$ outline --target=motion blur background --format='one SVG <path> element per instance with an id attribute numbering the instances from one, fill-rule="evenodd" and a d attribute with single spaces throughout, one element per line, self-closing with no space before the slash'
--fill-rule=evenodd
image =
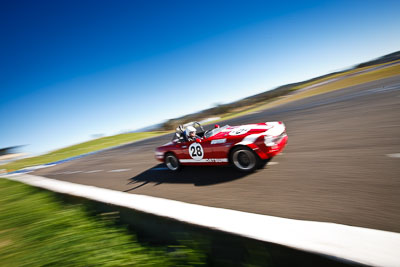
<path id="1" fill-rule="evenodd" d="M 400 1 L 345 0 L 329 1 L 226 1 L 141 0 L 95 1 L 22 1 L 1 0 L 0 9 L 0 240 L 0 266 L 103 266 L 138 265 L 171 266 L 236 264 L 240 266 L 278 265 L 289 266 L 345 266 L 351 263 L 337 258 L 382 266 L 381 262 L 399 263 L 394 239 L 400 244 L 400 164 L 400 125 L 399 120 L 400 94 Z M 285 122 L 289 140 L 284 152 L 270 160 L 267 165 L 251 173 L 240 173 L 229 167 L 188 167 L 175 174 L 154 159 L 154 149 L 171 140 L 174 127 L 189 120 L 205 120 L 232 125 L 277 121 Z M 140 206 L 137 210 L 86 200 L 66 196 L 25 185 L 36 181 L 60 185 L 68 194 L 77 192 L 64 186 L 81 187 L 84 194 L 108 188 L 118 201 L 132 194 L 159 198 L 160 207 L 155 206 L 155 214 L 164 211 L 172 216 L 149 215 L 145 201 L 132 201 Z M 221 208 L 238 215 L 236 224 L 201 215 L 203 224 L 194 223 L 189 214 L 165 205 L 166 199 L 197 205 L 202 209 Z M 290 218 L 290 232 L 278 222 L 259 228 L 240 222 L 245 216 L 285 221 Z M 266 239 L 259 239 L 258 231 L 248 235 L 220 233 L 208 221 L 231 225 L 237 230 L 261 231 Z M 304 224 L 323 225 L 339 229 L 338 235 L 332 231 L 304 231 Z M 306 251 L 302 237 L 320 250 Z M 326 248 L 332 248 L 337 254 L 327 253 Z M 295 231 L 294 220 L 302 226 Z M 168 241 L 163 240 L 164 235 L 171 235 Z M 271 235 L 278 238 L 269 243 Z"/>
<path id="2" fill-rule="evenodd" d="M 174 1 L 2 1 L 0 12 L 0 32 L 2 40 L 0 44 L 0 148 L 28 144 L 20 150 L 34 155 L 96 137 L 130 131 L 214 106 L 219 103 L 226 103 L 274 88 L 287 83 L 297 82 L 351 66 L 398 50 L 400 42 L 399 27 L 400 1 Z"/>

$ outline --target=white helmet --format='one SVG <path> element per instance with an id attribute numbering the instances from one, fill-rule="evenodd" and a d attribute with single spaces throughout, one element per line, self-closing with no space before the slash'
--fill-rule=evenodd
<path id="1" fill-rule="evenodd" d="M 188 126 L 188 128 L 187 126 L 185 130 L 186 136 L 190 136 L 191 131 L 192 132 L 196 133 L 196 129 L 192 126 Z"/>

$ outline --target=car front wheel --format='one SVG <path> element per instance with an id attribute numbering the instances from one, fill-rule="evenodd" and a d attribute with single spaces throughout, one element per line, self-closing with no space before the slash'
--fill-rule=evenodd
<path id="1" fill-rule="evenodd" d="M 165 163 L 168 169 L 172 171 L 177 171 L 181 168 L 180 163 L 178 159 L 174 154 L 170 153 L 168 153 L 165 157 Z"/>
<path id="2" fill-rule="evenodd" d="M 234 149 L 231 154 L 231 162 L 236 169 L 243 172 L 251 172 L 255 170 L 257 168 L 258 164 L 258 156 L 250 149 L 246 147 L 240 147 L 235 149 Z"/>

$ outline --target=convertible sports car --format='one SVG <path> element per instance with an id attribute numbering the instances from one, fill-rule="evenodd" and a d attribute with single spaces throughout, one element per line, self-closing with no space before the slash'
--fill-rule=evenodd
<path id="1" fill-rule="evenodd" d="M 271 122 L 234 126 L 226 125 L 222 127 L 216 124 L 214 129 L 205 131 L 199 122 L 195 122 L 191 125 L 197 129 L 197 138 L 193 141 L 189 141 L 182 125 L 178 127 L 171 142 L 161 146 L 156 149 L 155 154 L 156 159 L 166 164 L 167 168 L 173 171 L 179 170 L 182 165 L 226 165 L 231 164 L 239 170 L 245 172 L 250 172 L 264 165 L 268 160 L 282 151 L 286 144 L 288 139 L 285 126 L 282 122 Z"/>

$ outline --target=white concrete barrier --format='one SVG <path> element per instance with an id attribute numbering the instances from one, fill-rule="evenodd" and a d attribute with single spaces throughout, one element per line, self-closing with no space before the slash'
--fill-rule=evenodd
<path id="1" fill-rule="evenodd" d="M 53 191 L 111 204 L 192 224 L 222 231 L 254 239 L 282 245 L 305 251 L 332 256 L 372 266 L 400 266 L 400 234 L 392 232 L 343 225 L 331 223 L 289 219 L 219 208 L 210 207 L 148 196 L 126 193 L 97 187 L 78 184 L 25 174 L 15 174 L 2 177 L 12 180 Z"/>

